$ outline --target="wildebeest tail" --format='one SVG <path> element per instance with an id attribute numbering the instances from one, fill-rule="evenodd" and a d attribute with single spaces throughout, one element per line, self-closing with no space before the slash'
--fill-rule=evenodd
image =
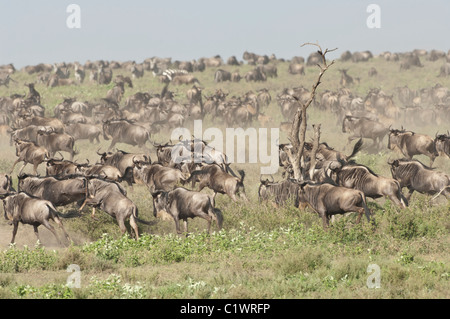
<path id="1" fill-rule="evenodd" d="M 220 209 L 216 208 L 215 208 L 212 206 L 210 206 L 209 211 L 210 209 L 209 214 L 211 214 L 215 220 L 220 231 L 222 229 L 223 223 L 223 215 Z"/>
<path id="2" fill-rule="evenodd" d="M 353 151 L 348 157 L 348 159 L 350 159 L 356 155 L 361 149 L 363 144 L 363 141 L 361 137 L 356 144 L 354 146 Z"/>
<path id="3" fill-rule="evenodd" d="M 51 202 L 48 202 L 45 204 L 51 213 L 51 218 L 54 219 L 59 219 L 60 216 L 63 217 L 56 209 Z"/>
<path id="4" fill-rule="evenodd" d="M 367 203 L 365 195 L 361 192 L 360 195 L 361 196 L 364 209 L 366 218 L 367 218 L 368 222 L 370 222 L 370 219 L 371 213 L 367 205 Z"/>
<path id="5" fill-rule="evenodd" d="M 238 170 L 238 174 L 239 173 L 241 177 L 240 182 L 242 184 L 244 183 L 245 173 L 245 171 L 243 170 Z"/>
<path id="6" fill-rule="evenodd" d="M 133 215 L 136 221 L 137 221 L 146 225 L 153 225 L 153 223 L 148 221 L 143 220 L 139 218 L 138 217 L 138 209 L 135 205 L 135 207 L 133 207 Z"/>

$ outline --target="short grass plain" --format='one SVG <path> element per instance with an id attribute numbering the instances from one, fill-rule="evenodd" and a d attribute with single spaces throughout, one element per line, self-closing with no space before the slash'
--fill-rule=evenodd
<path id="1" fill-rule="evenodd" d="M 414 193 L 408 208 L 400 210 L 388 200 L 368 200 L 375 222 L 373 226 L 364 220 L 358 226 L 352 213 L 337 219 L 327 232 L 323 230 L 321 220 L 311 211 L 298 209 L 290 205 L 275 209 L 271 204 L 259 202 L 257 194 L 260 176 L 260 164 L 231 164 L 234 170 L 245 169 L 245 185 L 249 202 L 233 202 L 224 195 L 217 195 L 216 205 L 224 214 L 223 230 L 206 234 L 206 221 L 198 219 L 190 220 L 190 236 L 176 236 L 173 222 L 153 218 L 152 199 L 146 187 L 137 184 L 127 195 L 138 205 L 140 218 L 155 222 L 153 226 L 140 225 L 140 241 L 121 235 L 114 219 L 102 212 L 98 212 L 94 221 L 86 208 L 82 217 L 66 218 L 62 220 L 74 243 L 68 247 L 60 247 L 45 227 L 40 227 L 42 245 L 38 247 L 31 225 L 20 225 L 16 245 L 8 246 L 13 228 L 4 221 L 0 221 L 0 298 L 62 298 L 85 299 L 93 298 L 222 299 L 295 299 L 299 298 L 390 299 L 449 299 L 449 218 L 450 204 L 444 197 L 433 200 L 428 196 Z M 361 79 L 349 89 L 356 95 L 364 97 L 371 88 L 380 88 L 397 98 L 394 88 L 406 85 L 412 89 L 430 88 L 438 83 L 450 88 L 450 78 L 436 78 L 443 60 L 431 62 L 422 57 L 423 67 L 400 72 L 398 62 L 388 62 L 376 56 L 368 62 L 358 63 L 337 61 L 324 76 L 318 92 L 339 90 L 340 69 L 346 68 L 351 76 Z M 208 68 L 203 72 L 194 72 L 207 96 L 219 88 L 233 96 L 241 96 L 247 92 L 267 88 L 272 97 L 272 103 L 262 111 L 273 119 L 266 127 L 278 127 L 283 120 L 275 97 L 285 88 L 303 86 L 310 89 L 318 74 L 318 67 L 307 67 L 304 77 L 287 73 L 288 62 L 277 62 L 278 77 L 262 82 L 217 83 L 213 81 L 216 68 Z M 87 80 L 82 85 L 50 88 L 42 84 L 35 85 L 49 116 L 56 105 L 66 97 L 74 97 L 84 102 L 105 97 L 112 85 L 96 85 Z M 321 123 L 321 140 L 338 150 L 344 150 L 347 139 L 335 117 L 312 106 L 308 111 L 308 126 Z M 390 176 L 387 159 L 402 157 L 386 148 L 377 154 L 369 154 L 363 150 L 354 158 L 358 162 L 368 166 L 381 175 Z M 143 78 L 133 80 L 134 88 L 126 88 L 124 98 L 138 92 L 160 93 L 163 85 L 147 71 Z M 12 76 L 16 81 L 8 88 L 0 87 L 0 96 L 26 93 L 27 89 L 22 83 L 36 82 L 36 76 L 19 71 Z M 83 141 L 75 143 L 80 153 L 74 158 L 81 162 L 88 158 L 92 164 L 98 159 L 97 149 L 107 150 L 109 142 L 102 140 L 99 146 Z M 9 137 L 4 134 L 1 138 L 0 170 L 8 173 L 15 159 L 15 149 L 9 143 Z M 80 266 L 81 288 L 70 288 L 66 285 L 69 274 L 66 270 L 72 263 Z M 437 126 L 432 124 L 410 129 L 433 136 L 437 132 L 447 132 L 450 122 Z M 380 288 L 368 288 L 372 272 L 368 267 L 374 264 L 379 266 Z M 169 86 L 181 103 L 187 102 L 186 92 L 191 86 Z M 435 162 L 435 168 L 450 173 L 450 159 L 438 157 Z M 223 65 L 222 69 L 244 73 L 254 67 L 249 65 L 233 66 Z M 226 128 L 208 115 L 204 118 L 203 127 Z M 153 141 L 166 142 L 170 137 L 170 131 L 151 136 Z M 118 143 L 117 148 L 129 151 L 140 151 L 137 147 Z M 378 70 L 378 77 L 368 77 L 368 71 L 372 66 Z M 131 75 L 125 70 L 118 69 L 113 74 Z M 60 209 L 63 214 L 73 211 L 73 206 Z M 13 173 L 15 187 L 17 182 L 18 165 Z M 286 134 L 281 132 L 280 142 L 287 142 Z M 428 165 L 427 157 L 417 157 Z M 274 179 L 282 179 L 280 170 Z M 155 151 L 151 150 L 152 159 L 156 159 Z M 42 165 L 38 172 L 46 174 Z M 309 129 L 307 139 L 313 135 Z M 31 166 L 24 170 L 31 173 Z"/>

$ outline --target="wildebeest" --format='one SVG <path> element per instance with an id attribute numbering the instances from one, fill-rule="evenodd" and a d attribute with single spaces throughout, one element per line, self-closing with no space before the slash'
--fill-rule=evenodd
<path id="1" fill-rule="evenodd" d="M 434 195 L 435 194 L 443 194 L 446 198 L 450 198 L 450 177 L 445 173 L 434 170 L 417 160 L 399 159 L 388 163 L 391 167 L 391 171 L 392 177 L 398 181 L 402 187 L 407 187 L 409 191 L 406 197 L 409 199 L 414 191 L 424 194 Z"/>
<path id="2" fill-rule="evenodd" d="M 367 206 L 366 198 L 363 192 L 359 190 L 342 187 L 326 183 L 317 184 L 309 182 L 302 182 L 299 186 L 299 201 L 302 203 L 307 203 L 313 210 L 317 212 L 322 219 L 323 226 L 326 230 L 329 225 L 329 220 L 332 215 L 339 214 L 344 214 L 350 212 L 354 212 L 358 213 L 357 223 L 359 223 L 363 214 L 365 214 L 368 221 L 370 221 L 370 211 Z"/>
<path id="3" fill-rule="evenodd" d="M 117 167 L 111 165 L 103 164 L 95 164 L 93 165 L 78 165 L 77 172 L 83 175 L 88 176 L 97 176 L 109 181 L 114 181 L 120 183 L 125 180 L 130 187 L 134 182 L 133 167 L 127 167 L 123 175 Z"/>
<path id="4" fill-rule="evenodd" d="M 439 154 L 437 153 L 434 141 L 430 136 L 422 134 L 417 134 L 411 131 L 401 130 L 395 129 L 391 129 L 389 133 L 388 140 L 388 149 L 392 150 L 397 149 L 408 159 L 412 159 L 413 156 L 422 154 L 428 156 L 430 159 L 430 166 L 431 168 L 435 159 Z"/>
<path id="5" fill-rule="evenodd" d="M 18 175 L 18 190 L 39 198 L 50 201 L 55 207 L 64 206 L 76 202 L 84 202 L 90 195 L 90 185 L 88 179 L 83 176 L 73 176 L 57 177 L 53 176 L 43 177 L 37 177 L 25 175 Z"/>
<path id="6" fill-rule="evenodd" d="M 222 69 L 218 69 L 215 73 L 214 78 L 214 80 L 216 83 L 228 81 L 231 81 L 231 72 Z"/>
<path id="7" fill-rule="evenodd" d="M 172 190 L 177 183 L 185 183 L 188 178 L 182 171 L 176 168 L 168 167 L 162 165 L 158 163 L 153 163 L 145 162 L 134 160 L 134 170 L 138 178 L 143 181 L 148 188 L 150 192 L 164 191 L 168 191 Z"/>
<path id="8" fill-rule="evenodd" d="M 123 143 L 135 146 L 144 147 L 146 142 L 149 141 L 150 135 L 149 131 L 144 127 L 142 126 L 123 119 L 118 120 L 108 120 L 103 122 L 103 135 L 105 140 L 112 139 L 111 143 L 108 149 L 112 149 L 117 142 Z"/>
<path id="9" fill-rule="evenodd" d="M 182 234 L 179 223 L 180 219 L 184 221 L 184 229 L 187 234 L 188 231 L 188 218 L 200 217 L 208 221 L 208 234 L 211 230 L 211 222 L 215 220 L 219 230 L 222 228 L 223 220 L 223 215 L 219 209 L 214 208 L 213 200 L 206 194 L 185 189 L 186 188 L 178 187 L 169 192 L 158 192 L 152 193 L 153 199 L 153 213 L 155 217 L 163 217 L 165 213 L 172 217 L 175 222 L 176 230 L 178 234 Z"/>
<path id="10" fill-rule="evenodd" d="M 267 80 L 267 76 L 266 75 L 261 69 L 262 68 L 254 68 L 254 69 L 247 72 L 244 76 L 246 82 L 252 81 L 257 82 L 265 81 Z"/>
<path id="11" fill-rule="evenodd" d="M 102 129 L 99 127 L 93 124 L 75 123 L 76 124 L 71 124 L 66 126 L 65 129 L 66 133 L 70 135 L 74 138 L 75 141 L 88 139 L 90 143 L 94 143 L 95 139 L 97 142 L 97 144 L 100 143 L 100 137 L 102 133 Z"/>
<path id="12" fill-rule="evenodd" d="M 138 227 L 136 222 L 140 222 L 148 225 L 151 224 L 138 218 L 138 209 L 134 202 L 126 196 L 126 192 L 118 183 L 111 181 L 107 181 L 100 178 L 90 178 L 89 182 L 91 186 L 91 190 L 90 197 L 86 199 L 86 205 L 93 206 L 92 217 L 94 217 L 96 208 L 100 209 L 114 218 L 115 218 L 118 223 L 120 229 L 123 235 L 127 230 L 125 224 L 125 220 L 129 219 L 131 228 L 134 230 L 136 240 L 139 239 Z"/>
<path id="13" fill-rule="evenodd" d="M 73 175 L 78 173 L 78 168 L 80 164 L 78 164 L 68 160 L 65 160 L 62 156 L 59 160 L 59 158 L 54 158 L 54 157 L 47 160 L 46 171 L 46 175 L 49 176 L 64 176 Z"/>
<path id="14" fill-rule="evenodd" d="M 380 150 L 384 137 L 389 133 L 389 128 L 380 122 L 376 121 L 363 117 L 346 116 L 343 120 L 342 127 L 342 132 L 347 133 L 353 133 L 348 138 L 348 143 L 357 138 L 366 138 L 374 140 L 372 146 L 376 146 Z"/>
<path id="15" fill-rule="evenodd" d="M 37 145 L 36 143 L 18 139 L 16 139 L 15 142 L 16 151 L 16 155 L 18 158 L 14 163 L 11 169 L 10 174 L 13 172 L 15 165 L 19 162 L 24 162 L 24 164 L 20 170 L 18 175 L 20 175 L 22 171 L 28 163 L 33 165 L 33 172 L 36 176 L 37 172 L 37 166 L 45 161 L 45 160 L 50 159 L 50 155 L 49 151 L 45 148 Z"/>
<path id="16" fill-rule="evenodd" d="M 286 204 L 290 199 L 293 203 L 297 208 L 299 204 L 298 197 L 299 184 L 295 181 L 289 179 L 278 182 L 270 181 L 268 179 L 264 180 L 260 179 L 260 185 L 258 189 L 258 196 L 260 201 L 264 201 L 273 200 L 276 207 L 277 206 Z"/>
<path id="17" fill-rule="evenodd" d="M 62 244 L 53 226 L 48 222 L 51 220 L 58 224 L 61 228 L 67 240 L 72 241 L 64 228 L 64 227 L 53 204 L 49 201 L 33 197 L 25 193 L 21 192 L 16 194 L 10 195 L 3 199 L 2 198 L 5 219 L 10 221 L 14 225 L 11 243 L 14 243 L 18 228 L 19 222 L 32 225 L 34 228 L 34 232 L 38 240 L 39 240 L 38 226 L 43 225 L 53 233 L 59 243 Z"/>
<path id="18" fill-rule="evenodd" d="M 135 165 L 135 161 L 138 161 L 147 163 L 151 163 L 151 159 L 149 155 L 141 153 L 131 153 L 120 150 L 118 150 L 114 153 L 110 152 L 99 153 L 97 149 L 97 153 L 100 157 L 100 162 L 105 165 L 111 165 L 118 168 L 122 176 L 126 176 L 126 173 L 130 168 L 133 169 Z"/>
<path id="19" fill-rule="evenodd" d="M 56 133 L 53 128 L 49 129 L 39 129 L 37 136 L 37 143 L 38 145 L 46 148 L 52 157 L 58 151 L 64 151 L 70 153 L 70 160 L 73 160 L 74 155 L 78 154 L 78 152 L 74 150 L 74 146 L 75 142 L 74 138 L 70 135 L 66 133 Z"/>
<path id="20" fill-rule="evenodd" d="M 60 120 L 56 118 L 52 118 L 37 116 L 31 116 L 33 117 L 29 117 L 19 118 L 17 122 L 18 126 L 18 127 L 23 128 L 32 125 L 48 127 L 52 127 L 53 128 L 55 133 L 63 133 L 64 131 L 64 123 Z"/>
<path id="21" fill-rule="evenodd" d="M 18 139 L 25 140 L 32 142 L 36 142 L 37 140 L 37 135 L 38 131 L 44 128 L 43 126 L 30 125 L 23 128 L 13 128 L 13 127 L 8 131 L 10 134 L 10 144 L 12 147 L 14 140 Z"/>
<path id="22" fill-rule="evenodd" d="M 15 191 L 12 185 L 13 185 L 12 178 L 10 175 L 4 173 L 0 173 L 0 195 L 12 192 L 16 192 Z"/>
<path id="23" fill-rule="evenodd" d="M 353 82 L 353 78 L 349 75 L 347 73 L 348 69 L 340 69 L 341 75 L 340 84 L 344 87 L 349 86 L 347 85 L 352 85 L 354 81 Z"/>
<path id="24" fill-rule="evenodd" d="M 303 64 L 295 63 L 291 63 L 288 68 L 288 72 L 291 74 L 297 74 L 304 75 L 305 73 L 305 68 Z"/>
<path id="25" fill-rule="evenodd" d="M 224 170 L 217 164 L 209 164 L 202 167 L 202 169 L 194 171 L 186 182 L 192 182 L 192 187 L 194 187 L 198 178 L 199 184 L 198 191 L 201 191 L 204 187 L 208 187 L 214 191 L 214 194 L 213 201 L 217 193 L 228 195 L 233 201 L 237 201 L 236 195 L 238 194 L 246 200 L 247 200 L 244 184 L 245 173 L 242 169 L 238 171 L 241 177 L 234 176 Z"/>
<path id="26" fill-rule="evenodd" d="M 398 181 L 393 179 L 378 175 L 364 165 L 353 163 L 347 163 L 349 164 L 339 165 L 330 169 L 334 172 L 331 175 L 333 181 L 335 181 L 337 185 L 362 191 L 366 197 L 369 197 L 374 199 L 382 197 L 387 197 L 398 206 L 402 208 L 408 207 L 408 202 L 402 193 L 402 189 Z"/>
<path id="27" fill-rule="evenodd" d="M 450 133 L 447 132 L 447 134 L 443 134 L 437 135 L 437 133 L 434 141 L 435 143 L 436 152 L 437 151 L 439 155 L 444 156 L 450 158 Z"/>

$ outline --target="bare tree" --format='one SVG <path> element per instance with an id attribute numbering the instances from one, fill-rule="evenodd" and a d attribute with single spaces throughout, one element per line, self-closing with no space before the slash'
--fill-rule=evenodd
<path id="1" fill-rule="evenodd" d="M 290 140 L 292 144 L 292 148 L 287 153 L 293 169 L 294 178 L 300 180 L 302 179 L 301 168 L 302 159 L 306 136 L 307 122 L 307 109 L 315 99 L 317 89 L 321 82 L 323 76 L 330 66 L 334 64 L 334 60 L 328 63 L 326 59 L 326 53 L 334 51 L 337 49 L 327 50 L 323 51 L 319 44 L 309 43 L 304 43 L 302 47 L 306 45 L 313 45 L 318 47 L 318 53 L 322 59 L 322 64 L 317 64 L 320 69 L 320 72 L 316 81 L 313 85 L 309 98 L 304 104 L 298 97 L 294 95 L 294 99 L 298 102 L 298 108 L 295 115 L 290 135 Z M 316 137 L 320 138 L 320 127 L 318 125 Z"/>
<path id="2" fill-rule="evenodd" d="M 320 130 L 321 124 L 315 125 L 313 123 L 314 135 L 313 145 L 310 157 L 309 178 L 309 179 L 313 179 L 313 176 L 316 163 L 316 157 L 317 151 L 319 147 L 320 135 Z"/>

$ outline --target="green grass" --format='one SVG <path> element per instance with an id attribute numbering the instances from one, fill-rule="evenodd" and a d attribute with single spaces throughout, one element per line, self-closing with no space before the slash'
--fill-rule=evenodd
<path id="1" fill-rule="evenodd" d="M 323 231 L 321 219 L 310 210 L 300 210 L 290 205 L 275 209 L 269 204 L 259 203 L 257 194 L 260 168 L 259 164 L 232 164 L 233 169 L 244 169 L 246 190 L 250 201 L 234 203 L 223 195 L 217 195 L 216 204 L 224 213 L 224 226 L 222 231 L 215 230 L 211 235 L 206 234 L 206 221 L 198 219 L 189 220 L 191 236 L 176 236 L 174 222 L 158 221 L 153 226 L 139 225 L 141 236 L 139 242 L 121 235 L 115 220 L 98 210 L 96 220 L 91 218 L 89 209 L 85 209 L 83 216 L 63 219 L 66 229 L 75 241 L 70 247 L 49 246 L 48 237 L 43 236 L 43 246 L 34 247 L 34 239 L 31 226 L 19 226 L 29 235 L 28 246 L 2 247 L 0 254 L 0 298 L 250 298 L 415 298 L 449 298 L 449 203 L 443 197 L 431 202 L 429 196 L 414 194 L 407 209 L 399 210 L 388 200 L 368 200 L 374 217 L 374 226 L 364 219 L 356 226 L 353 213 L 336 219 L 329 231 Z M 395 87 L 407 85 L 413 89 L 435 86 L 438 82 L 449 88 L 450 80 L 436 77 L 441 63 L 422 60 L 424 67 L 400 72 L 398 64 L 377 58 L 366 63 L 336 62 L 325 75 L 318 91 L 339 89 L 339 68 L 348 68 L 351 76 L 360 78 L 360 83 L 351 87 L 352 93 L 364 97 L 370 88 L 379 87 L 393 95 Z M 279 62 L 278 78 L 262 83 L 213 83 L 215 67 L 195 74 L 204 88 L 204 95 L 211 95 L 218 87 L 229 93 L 229 98 L 268 87 L 273 102 L 263 111 L 274 119 L 269 127 L 277 127 L 282 119 L 275 97 L 282 89 L 303 86 L 309 89 L 317 77 L 318 68 L 308 66 L 305 77 L 287 74 L 288 63 Z M 79 86 L 48 88 L 42 84 L 35 85 L 50 116 L 57 103 L 70 96 L 89 101 L 104 97 L 112 85 L 97 85 L 86 82 Z M 342 151 L 348 140 L 333 117 L 310 106 L 308 124 L 322 123 L 321 140 Z M 368 166 L 381 175 L 390 176 L 387 159 L 400 156 L 386 149 L 378 154 L 358 153 L 356 161 Z M 128 189 L 128 196 L 137 204 L 141 219 L 154 221 L 151 197 L 144 185 L 136 185 L 133 190 Z M 139 91 L 160 92 L 163 86 L 148 71 L 144 77 L 133 81 L 134 89 L 126 88 L 124 98 Z M 6 135 L 0 139 L 0 171 L 9 172 L 16 157 Z M 12 76 L 19 84 L 12 83 L 10 88 L 0 87 L 0 96 L 28 92 L 23 83 L 35 81 L 36 76 L 18 72 Z M 75 157 L 80 163 L 88 158 L 92 164 L 99 158 L 95 152 L 99 147 L 105 151 L 110 144 L 102 140 L 101 145 L 92 145 L 87 142 L 76 142 L 81 153 Z M 68 274 L 65 269 L 72 264 L 80 265 L 81 272 L 81 289 L 65 287 Z M 366 282 L 369 275 L 366 268 L 371 264 L 378 264 L 381 272 L 381 289 L 369 289 Z M 421 132 L 434 136 L 436 130 L 447 131 L 448 122 L 438 127 L 431 125 L 420 128 Z M 177 94 L 177 100 L 186 103 L 186 90 L 192 86 L 170 86 Z M 440 170 L 450 173 L 450 160 L 439 157 L 434 164 Z M 210 126 L 224 128 L 223 124 L 206 115 L 203 130 Z M 229 71 L 238 70 L 243 76 L 252 66 L 222 66 Z M 168 141 L 170 134 L 161 133 L 151 137 L 157 141 Z M 378 76 L 370 79 L 366 73 L 374 65 L 378 71 Z M 117 148 L 129 151 L 140 151 L 135 147 L 118 143 Z M 76 209 L 70 206 L 60 209 L 64 215 Z M 13 173 L 15 187 L 20 164 Z M 114 74 L 130 75 L 125 70 L 115 70 Z M 287 136 L 282 132 L 279 142 L 287 142 Z M 41 175 L 45 174 L 44 165 L 38 168 Z M 5 242 L 9 241 L 11 233 L 7 230 Z M 280 170 L 274 179 L 282 179 Z M 3 220 L 0 227 L 8 229 Z M 427 157 L 417 157 L 427 163 Z M 307 138 L 312 137 L 312 132 L 308 131 Z M 150 155 L 156 159 L 154 150 Z"/>

